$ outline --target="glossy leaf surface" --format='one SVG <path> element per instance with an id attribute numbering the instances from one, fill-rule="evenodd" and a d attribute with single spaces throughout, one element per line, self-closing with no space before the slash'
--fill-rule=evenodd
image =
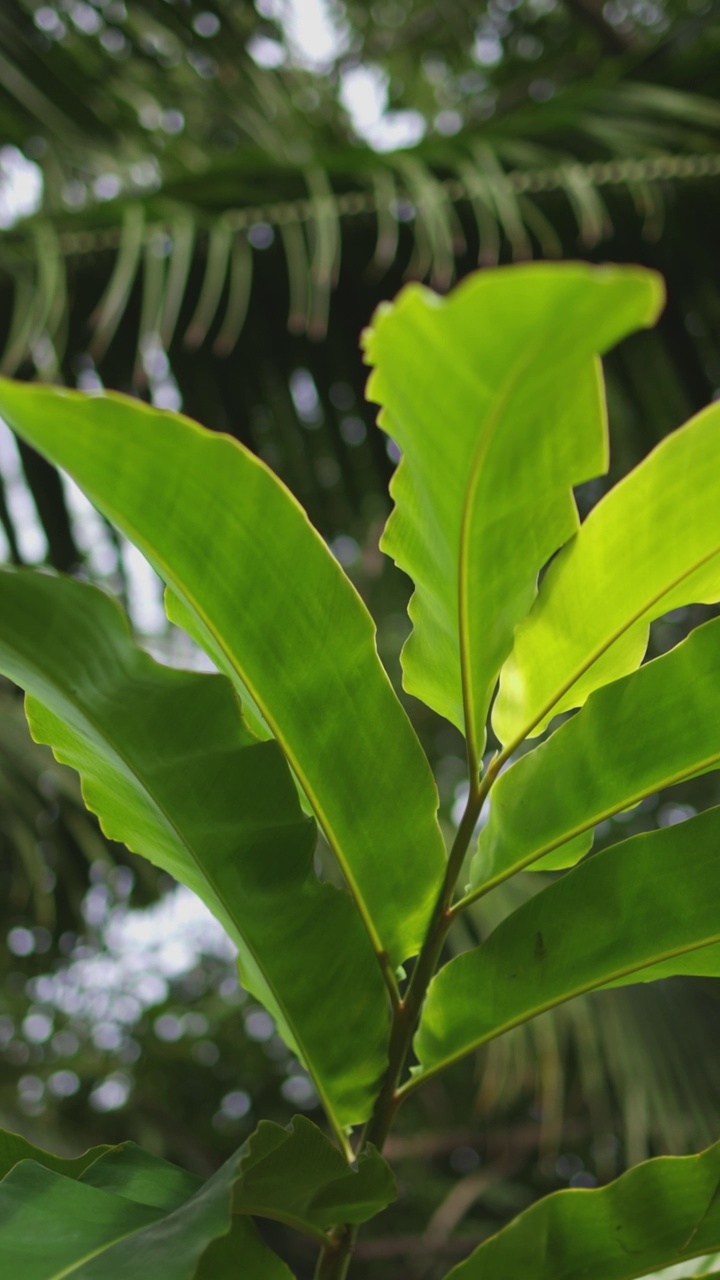
<path id="1" fill-rule="evenodd" d="M 196 617 L 199 632 L 241 689 L 247 687 L 298 776 L 360 908 L 374 945 L 399 963 L 420 945 L 443 871 L 444 848 L 436 817 L 437 793 L 426 759 L 379 661 L 374 643 L 374 625 L 356 592 L 298 504 L 267 467 L 232 439 L 208 432 L 184 418 L 115 394 L 99 397 L 1 381 L 0 413 L 23 438 L 68 472 L 100 510 L 135 543 Z"/>
<path id="2" fill-rule="evenodd" d="M 451 1270 L 446 1280 L 517 1280 L 521 1277 L 543 1280 L 632 1280 L 656 1268 L 674 1265 L 716 1250 L 720 1245 L 720 1143 L 699 1154 L 685 1157 L 662 1157 L 639 1164 L 608 1186 L 591 1190 L 564 1190 L 544 1198 L 516 1218 L 508 1227 L 482 1244 L 467 1260 Z"/>
<path id="3" fill-rule="evenodd" d="M 592 693 L 581 711 L 499 777 L 492 790 L 489 821 L 481 833 L 477 852 L 471 867 L 471 887 L 478 887 L 510 874 L 541 857 L 538 869 L 571 865 L 590 847 L 595 824 L 632 806 L 646 796 L 696 774 L 720 767 L 720 620 L 713 620 L 696 630 L 675 649 L 633 673 Z"/>
<path id="4" fill-rule="evenodd" d="M 504 920 L 481 946 L 450 961 L 432 981 L 414 1045 L 421 1071 L 434 1073 L 486 1041 L 552 1007 L 582 993 L 613 983 L 643 980 L 684 973 L 720 976 L 720 809 L 716 808 L 680 825 L 640 835 L 597 854 L 542 891 Z"/>
<path id="5" fill-rule="evenodd" d="M 395 505 L 381 544 L 416 584 L 410 611 L 414 629 L 402 655 L 407 689 L 463 730 L 467 710 L 471 755 L 480 758 L 487 710 L 500 666 L 511 648 L 513 629 L 532 604 L 539 569 L 579 526 L 571 487 L 607 469 L 607 444 L 603 387 L 596 357 L 631 330 L 655 320 L 663 297 L 660 278 L 640 269 L 592 268 L 575 262 L 478 272 L 443 300 L 419 284 L 406 288 L 393 305 L 382 305 L 364 339 L 367 359 L 374 367 L 366 393 L 383 407 L 379 421 L 404 454 L 390 486 Z"/>
<path id="6" fill-rule="evenodd" d="M 720 471 L 716 465 L 720 442 L 720 405 L 714 404 L 668 437 L 593 509 L 575 539 L 564 548 L 549 567 L 533 610 L 517 629 L 513 650 L 501 674 L 500 689 L 493 713 L 493 725 L 502 742 L 509 743 L 540 732 L 556 713 L 581 705 L 592 691 L 638 667 L 646 650 L 649 622 L 670 610 L 694 602 L 712 603 L 720 599 Z"/>
<path id="7" fill-rule="evenodd" d="M 289 1042 L 296 1045 L 337 1128 L 366 1117 L 384 1064 L 387 1033 L 386 991 L 366 933 L 350 895 L 316 879 L 312 865 L 316 824 L 302 813 L 293 780 L 275 741 L 258 742 L 243 721 L 235 692 L 225 676 L 183 672 L 161 666 L 134 644 L 118 604 L 95 587 L 30 571 L 0 570 L 0 671 L 27 690 L 29 723 L 36 739 L 52 746 L 58 759 L 80 772 L 86 804 L 99 815 L 106 834 L 149 858 L 197 893 L 223 924 L 239 949 L 243 982 L 270 1009 Z"/>

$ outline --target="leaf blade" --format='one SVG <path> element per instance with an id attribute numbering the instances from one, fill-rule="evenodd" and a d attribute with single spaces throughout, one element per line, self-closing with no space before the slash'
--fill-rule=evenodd
<path id="1" fill-rule="evenodd" d="M 420 946 L 443 873 L 444 847 L 436 816 L 437 793 L 427 761 L 376 654 L 373 622 L 344 574 L 298 504 L 269 470 L 234 440 L 212 434 L 178 415 L 154 409 L 116 394 L 90 398 L 75 392 L 0 382 L 0 412 L 21 436 L 70 473 L 91 499 L 148 557 L 165 581 L 183 596 L 241 689 L 248 687 L 301 781 L 353 893 L 376 949 L 398 964 Z M 294 591 L 300 562 L 303 567 L 303 592 Z M 392 752 L 378 752 L 377 741 L 392 740 Z M 407 850 L 413 850 L 412 876 L 408 874 Z"/>
<path id="2" fill-rule="evenodd" d="M 107 834 L 157 863 L 200 895 L 239 946 L 243 981 L 272 1012 L 287 1039 L 299 1049 L 338 1131 L 367 1112 L 384 1065 L 388 1023 L 385 991 L 368 938 L 350 896 L 316 880 L 312 867 L 314 821 L 303 816 L 293 781 L 275 742 L 257 740 L 242 721 L 236 695 L 225 677 L 165 669 L 134 645 L 120 608 L 100 590 L 80 583 L 26 570 L 0 569 L 0 669 L 29 692 L 28 711 L 34 737 L 51 745 L 59 759 L 81 772 L 86 803 L 100 816 Z M 353 1002 L 346 999 L 346 988 L 356 992 Z"/>
<path id="3" fill-rule="evenodd" d="M 716 852 L 720 829 L 720 809 L 712 809 L 686 823 L 639 836 L 602 851 L 548 887 L 506 918 L 480 947 L 452 959 L 432 981 L 414 1044 L 420 1067 L 407 1089 L 489 1040 L 574 996 L 609 985 L 683 973 L 720 974 L 720 920 L 716 907 L 720 870 Z M 477 992 L 488 993 L 477 1008 Z"/>
<path id="4" fill-rule="evenodd" d="M 298 1115 L 288 1128 L 263 1120 L 255 1132 L 206 1183 L 197 1186 L 199 1180 L 132 1145 L 111 1150 L 77 1180 L 23 1157 L 0 1183 L 0 1262 L 25 1280 L 130 1280 L 149 1273 L 161 1280 L 193 1280 L 197 1275 L 230 1280 L 241 1261 L 258 1280 L 287 1280 L 291 1274 L 262 1241 L 252 1225 L 251 1214 L 281 1221 L 325 1243 L 325 1229 L 338 1221 L 363 1222 L 386 1206 L 397 1192 L 390 1168 L 376 1151 L 370 1150 L 352 1167 L 313 1123 Z"/>
<path id="5" fill-rule="evenodd" d="M 497 779 L 493 788 L 489 820 L 482 832 L 471 868 L 471 889 L 483 888 L 541 858 L 546 869 L 549 854 L 555 867 L 571 865 L 591 846 L 594 825 L 635 805 L 647 795 L 720 765 L 720 692 L 716 675 L 720 666 L 720 620 L 713 620 L 700 627 L 674 649 L 634 672 L 594 691 L 583 708 L 533 751 L 525 755 Z M 563 779 L 562 787 L 549 785 L 552 777 Z"/>
<path id="6" fill-rule="evenodd" d="M 404 290 L 393 305 L 381 307 L 364 339 L 366 359 L 373 367 L 366 394 L 382 406 L 379 425 L 395 439 L 403 455 L 390 487 L 395 504 L 381 544 L 416 584 L 410 611 L 414 629 L 403 653 L 405 687 L 467 733 L 471 759 L 477 762 L 482 751 L 485 719 L 498 672 L 511 647 L 513 629 L 532 604 L 539 569 L 578 528 L 572 486 L 607 469 L 605 409 L 595 356 L 631 329 L 654 320 L 662 297 L 659 282 L 650 273 L 592 269 L 578 264 L 533 264 L 527 267 L 480 272 L 442 300 L 417 285 Z"/>
<path id="7" fill-rule="evenodd" d="M 563 1190 L 537 1202 L 448 1273 L 447 1280 L 473 1280 L 490 1277 L 494 1280 L 512 1280 L 521 1275 L 532 1275 L 534 1280 L 601 1280 L 633 1280 L 658 1267 L 669 1266 L 717 1250 L 720 1239 L 720 1143 L 695 1156 L 663 1157 L 641 1163 L 607 1186 L 591 1190 Z"/>
<path id="8" fill-rule="evenodd" d="M 720 408 L 713 404 L 664 440 L 593 509 L 575 539 L 562 550 L 548 570 L 534 608 L 517 629 L 513 650 L 501 673 L 500 689 L 493 712 L 493 725 L 504 744 L 540 733 L 556 713 L 581 705 L 593 690 L 628 673 L 639 665 L 645 652 L 649 622 L 672 609 L 690 603 L 711 603 L 720 598 L 720 526 L 715 515 L 720 501 L 720 488 L 712 465 L 720 431 Z"/>

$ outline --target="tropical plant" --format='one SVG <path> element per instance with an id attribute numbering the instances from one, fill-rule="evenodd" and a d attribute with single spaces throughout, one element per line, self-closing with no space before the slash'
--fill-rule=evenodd
<path id="1" fill-rule="evenodd" d="M 671 436 L 579 521 L 572 490 L 609 466 L 601 355 L 629 331 L 653 323 L 663 301 L 661 280 L 644 270 L 567 264 L 484 271 L 443 300 L 417 284 L 379 311 L 365 338 L 370 397 L 400 454 L 383 546 L 415 584 L 403 668 L 405 688 L 465 734 L 469 794 L 448 854 L 436 819 L 437 793 L 427 760 L 376 654 L 372 621 L 332 553 L 270 470 L 241 446 L 179 417 L 113 394 L 96 396 L 3 381 L 0 410 L 21 438 L 70 474 L 103 514 L 146 555 L 166 583 L 168 613 L 216 662 L 218 674 L 170 670 L 138 647 L 118 604 L 93 585 L 13 567 L 0 570 L 0 670 L 24 689 L 32 735 L 80 773 L 85 801 L 107 832 L 191 887 L 214 912 L 237 947 L 241 981 L 266 1008 L 313 1078 L 334 1142 L 300 1116 L 287 1131 L 266 1121 L 206 1184 L 133 1147 L 98 1149 L 67 1163 L 7 1136 L 0 1194 L 10 1214 L 0 1234 L 0 1258 L 40 1278 L 67 1274 L 116 1280 L 149 1265 L 169 1279 L 290 1274 L 249 1219 L 279 1220 L 319 1242 L 318 1280 L 345 1277 L 359 1227 L 393 1198 L 392 1176 L 380 1154 L 402 1101 L 471 1051 L 582 993 L 680 974 L 720 975 L 720 924 L 717 913 L 719 809 L 590 853 L 595 826 L 660 789 L 718 768 L 718 619 L 707 622 L 669 652 L 643 665 L 650 623 L 682 605 L 720 601 L 720 534 L 715 460 L 720 407 L 711 405 Z M 460 1280 L 587 1275 L 592 1280 L 628 1280 L 720 1249 L 720 1143 L 698 1156 L 651 1159 L 604 1188 L 551 1194 L 485 1242 L 451 1273 Z M 449 933 L 475 904 L 527 869 L 552 872 L 478 944 L 446 960 Z M 322 876 L 313 858 L 319 828 L 323 837 Z"/>

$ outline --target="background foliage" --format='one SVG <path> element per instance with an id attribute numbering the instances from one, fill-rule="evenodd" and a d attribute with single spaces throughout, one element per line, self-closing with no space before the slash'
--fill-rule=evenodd
<path id="1" fill-rule="evenodd" d="M 396 679 L 408 584 L 376 550 L 396 451 L 374 427 L 357 340 L 374 307 L 409 278 L 425 278 L 441 290 L 476 265 L 545 255 L 643 262 L 662 271 L 669 305 L 658 328 L 625 342 L 608 363 L 614 480 L 720 388 L 720 274 L 714 244 L 720 204 L 720 24 L 711 4 L 676 0 L 492 0 L 486 5 L 397 0 L 322 6 L 326 22 L 314 25 L 314 4 L 124 2 L 43 4 L 19 0 L 0 14 L 0 158 L 8 186 L 20 169 L 43 186 L 39 209 L 19 222 L 3 209 L 0 265 L 2 371 L 91 389 L 109 385 L 175 407 L 250 444 L 289 484 L 353 577 L 378 620 L 380 653 Z M 28 740 L 16 694 L 4 687 L 0 720 L 0 867 L 5 957 L 0 1035 L 0 1121 L 60 1150 L 127 1136 L 202 1173 L 210 1172 L 262 1116 L 284 1122 L 291 1107 L 313 1110 L 313 1088 L 279 1041 L 267 1016 L 238 986 L 228 948 L 166 881 L 100 836 L 70 776 Z M 535 1197 L 560 1185 L 592 1185 L 653 1152 L 691 1150 L 717 1137 L 717 992 L 714 984 L 676 981 L 576 1002 L 482 1052 L 409 1102 L 387 1151 L 401 1178 L 401 1198 L 381 1237 L 360 1244 L 370 1274 L 427 1276 L 428 1243 L 446 1263 Z M 157 632 L 153 580 L 46 463 L 1 436 L 0 517 L 11 561 L 51 564 L 106 583 L 126 598 L 152 649 L 187 662 L 176 635 Z M 410 710 L 438 773 L 446 829 L 451 830 L 464 768 L 458 735 L 411 700 Z M 621 816 L 628 834 L 676 822 L 720 798 L 710 774 Z M 693 608 L 655 625 L 652 643 L 659 653 L 710 611 Z M 489 926 L 479 903 L 465 923 L 472 936 Z M 586 511 L 604 490 L 595 481 L 579 494 Z"/>

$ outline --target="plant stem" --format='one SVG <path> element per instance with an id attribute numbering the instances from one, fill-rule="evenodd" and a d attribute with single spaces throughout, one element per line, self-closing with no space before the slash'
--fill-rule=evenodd
<path id="1" fill-rule="evenodd" d="M 499 769 L 498 758 L 492 761 L 481 783 L 471 775 L 471 786 L 463 816 L 450 851 L 442 886 L 432 914 L 425 941 L 418 956 L 405 996 L 394 1007 L 386 1074 L 371 1117 L 362 1135 L 359 1150 L 371 1142 L 381 1152 L 401 1099 L 398 1089 L 427 989 L 436 969 L 448 929 L 452 922 L 451 905 L 456 883 L 484 801 Z M 345 1224 L 332 1233 L 318 1261 L 314 1280 L 345 1280 L 358 1229 Z"/>
<path id="2" fill-rule="evenodd" d="M 334 1230 L 330 1235 L 328 1243 L 324 1248 L 318 1260 L 314 1280 L 345 1280 L 358 1232 L 358 1227 L 347 1224 Z"/>

